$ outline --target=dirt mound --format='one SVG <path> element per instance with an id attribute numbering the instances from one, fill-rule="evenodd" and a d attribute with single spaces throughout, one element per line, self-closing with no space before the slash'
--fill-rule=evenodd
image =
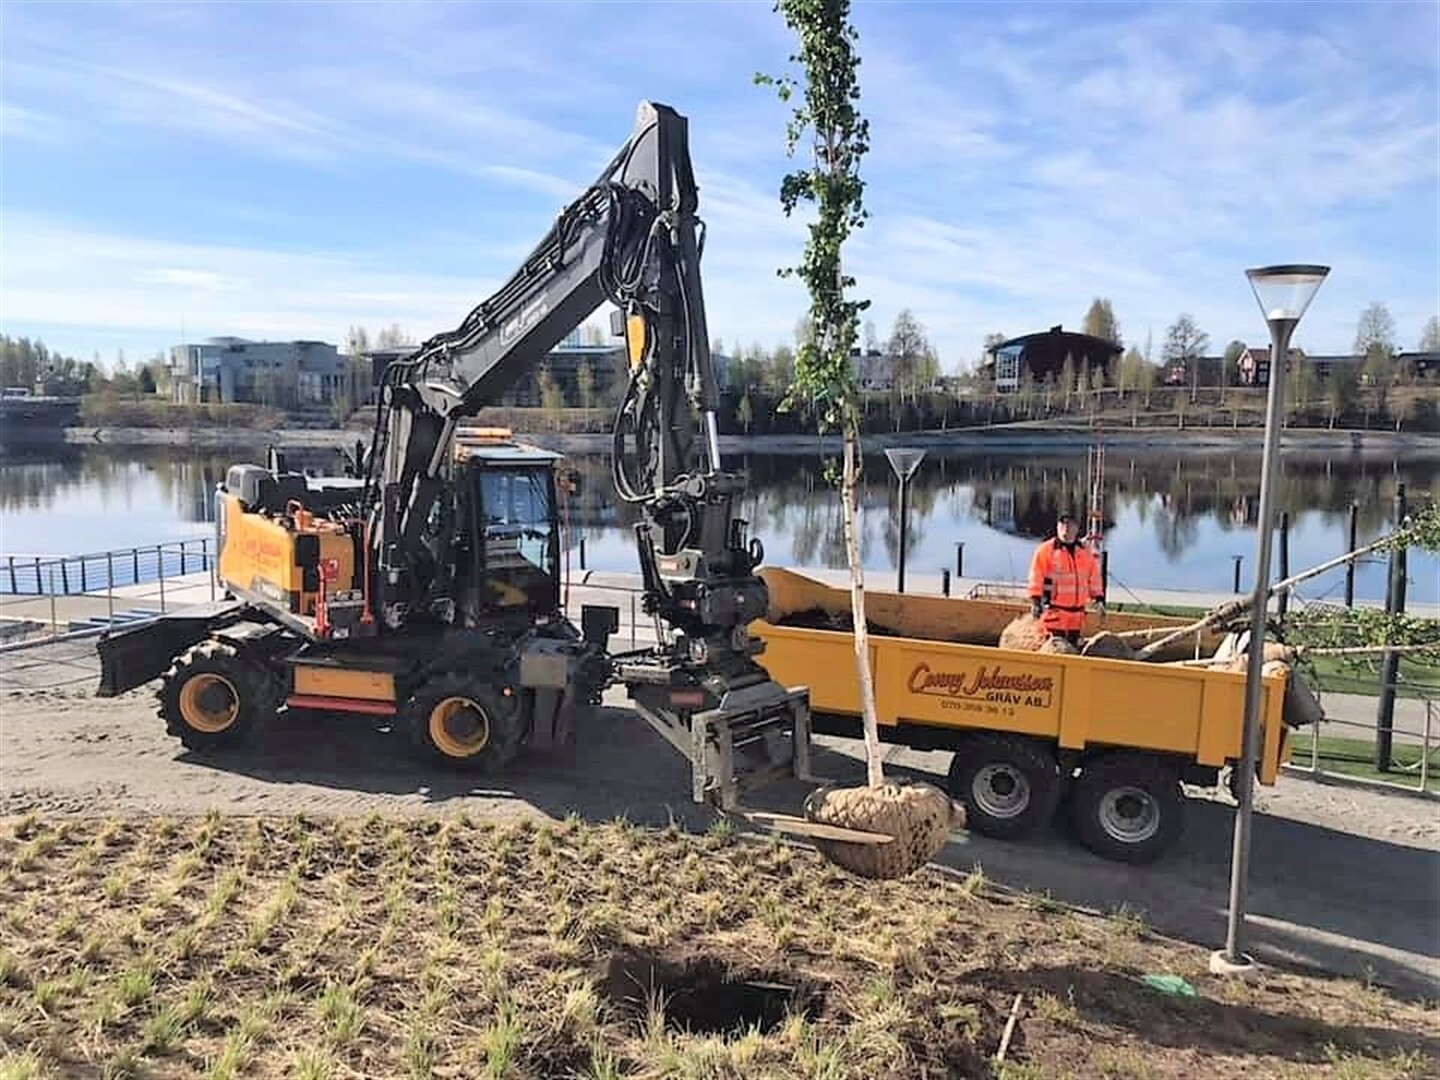
<path id="1" fill-rule="evenodd" d="M 957 629 L 947 632 L 933 625 L 906 630 L 877 621 L 867 616 L 866 625 L 869 635 L 879 637 L 912 637 L 935 641 L 988 646 L 993 647 L 996 643 L 993 633 L 979 633 Z M 832 612 L 817 607 L 789 613 L 773 621 L 775 626 L 853 633 L 854 627 L 852 611 Z"/>
<path id="2" fill-rule="evenodd" d="M 1110 631 L 1100 631 L 1086 641 L 1081 651 L 1081 655 L 1120 660 L 1134 660 L 1135 650 L 1123 639 Z"/>
<path id="3" fill-rule="evenodd" d="M 853 633 L 854 623 L 852 611 L 830 612 L 820 608 L 812 608 L 788 614 L 776 621 L 774 625 L 792 628 L 813 629 Z M 874 636 L 904 636 L 894 629 L 877 623 L 867 618 L 866 627 L 868 633 Z"/>
<path id="4" fill-rule="evenodd" d="M 805 816 L 813 821 L 895 837 L 894 844 L 864 844 L 839 841 L 816 841 L 817 848 L 831 861 L 861 876 L 888 880 L 905 877 L 926 864 L 942 849 L 952 828 L 963 826 L 963 811 L 942 789 L 926 783 L 898 783 L 891 781 L 877 788 L 820 788 L 804 801 Z"/>

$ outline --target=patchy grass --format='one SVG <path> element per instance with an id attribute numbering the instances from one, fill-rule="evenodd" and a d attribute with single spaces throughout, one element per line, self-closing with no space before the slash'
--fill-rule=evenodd
<path id="1" fill-rule="evenodd" d="M 1159 937 L 1129 908 L 1099 918 L 1061 910 L 1046 896 L 995 897 L 978 870 L 966 881 L 929 871 L 895 884 L 853 879 L 805 849 L 742 839 L 723 829 L 701 836 L 616 823 L 475 824 L 456 819 L 228 819 L 213 817 L 163 822 L 23 819 L 0 828 L 0 907 L 23 915 L 0 923 L 0 1078 L 64 1076 L 453 1076 L 505 1078 L 813 1077 L 828 1080 L 916 1077 L 1416 1077 L 1436 1074 L 1440 1015 L 1366 985 L 1276 972 L 1244 985 L 1212 979 L 1198 950 Z M 1198 989 L 1198 998 L 1169 998 L 1139 980 L 1148 972 L 1180 973 Z M 993 1060 L 1015 995 L 1024 1003 L 1004 1063 Z"/>
<path id="2" fill-rule="evenodd" d="M 1384 774 L 1373 767 L 1374 740 L 1321 735 L 1318 740 L 1319 767 L 1324 772 L 1341 774 L 1418 788 L 1420 780 L 1419 763 L 1422 749 L 1420 745 L 1398 738 L 1392 741 L 1392 769 Z M 1314 731 L 1292 732 L 1293 748 L 1291 765 L 1307 769 L 1311 766 Z M 1430 791 L 1440 790 L 1440 748 L 1432 744 L 1425 788 Z M 1440 730 L 1435 735 L 1440 740 Z"/>

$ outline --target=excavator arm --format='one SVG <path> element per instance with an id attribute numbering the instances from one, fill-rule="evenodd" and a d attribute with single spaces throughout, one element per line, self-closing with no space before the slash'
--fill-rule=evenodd
<path id="1" fill-rule="evenodd" d="M 622 315 L 629 359 L 628 385 L 615 419 L 614 483 L 618 497 L 642 510 L 637 539 L 647 609 L 693 639 L 738 643 L 735 631 L 765 612 L 764 584 L 752 573 L 763 554 L 732 511 L 743 482 L 721 470 L 715 415 L 719 394 L 711 360 L 699 266 L 704 241 L 685 118 L 668 106 L 646 102 L 640 105 L 632 135 L 592 185 L 562 212 L 548 233 L 503 287 L 472 310 L 457 328 L 434 336 L 386 371 L 366 473 L 365 505 L 371 529 L 377 615 L 393 629 L 418 612 L 444 611 L 449 579 L 448 538 L 427 528 L 446 487 L 456 423 L 498 400 L 507 388 L 535 367 L 557 343 L 607 300 Z"/>
<path id="2" fill-rule="evenodd" d="M 226 678 L 210 677 L 210 691 L 250 679 L 288 688 L 287 706 L 405 715 L 421 738 L 446 755 L 465 752 L 483 700 L 500 686 L 533 694 L 532 721 L 546 715 L 556 738 L 612 684 L 624 684 L 640 716 L 692 762 L 692 797 L 731 809 L 743 789 L 781 775 L 809 776 L 809 709 L 806 689 L 781 687 L 755 660 L 762 647 L 746 627 L 767 612 L 768 592 L 756 571 L 763 553 L 734 512 L 743 480 L 722 470 L 715 422 L 718 394 L 709 348 L 700 272 L 703 234 L 684 118 L 666 105 L 641 103 L 632 135 L 592 185 L 562 213 L 514 275 L 452 330 L 434 336 L 385 371 L 368 452 L 357 454 L 347 479 L 330 482 L 288 472 L 277 452 L 266 466 L 234 465 L 219 495 L 220 578 L 238 597 L 207 612 L 183 612 L 101 639 L 102 693 L 117 694 L 158 676 L 208 638 L 219 643 L 202 655 L 236 658 Z M 618 497 L 639 509 L 636 531 L 645 610 L 657 618 L 656 645 L 612 654 L 617 608 L 586 607 L 579 630 L 552 608 L 478 603 L 494 580 L 476 581 L 475 490 L 489 465 L 456 466 L 457 427 L 534 369 L 557 343 L 606 301 L 615 306 L 628 351 L 626 386 L 614 420 L 614 485 Z M 416 693 L 432 672 L 469 687 L 464 716 L 415 711 Z M 253 709 L 269 709 L 272 690 L 261 688 Z"/>

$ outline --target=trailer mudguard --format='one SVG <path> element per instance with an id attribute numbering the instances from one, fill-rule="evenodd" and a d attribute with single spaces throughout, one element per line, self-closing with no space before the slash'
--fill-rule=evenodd
<path id="1" fill-rule="evenodd" d="M 97 649 L 101 664 L 101 675 L 96 697 L 112 697 L 125 693 L 161 676 L 177 655 L 217 630 L 239 621 L 248 606 L 240 602 L 218 602 L 161 615 L 151 621 L 104 632 L 98 640 Z"/>

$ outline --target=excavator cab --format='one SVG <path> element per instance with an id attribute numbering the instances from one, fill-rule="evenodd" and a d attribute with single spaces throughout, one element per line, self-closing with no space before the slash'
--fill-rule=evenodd
<path id="1" fill-rule="evenodd" d="M 518 609 L 544 616 L 559 609 L 561 588 L 561 544 L 556 468 L 563 455 L 515 442 L 507 429 L 461 429 L 456 436 L 455 486 L 459 499 L 457 569 L 477 586 L 470 591 L 479 613 Z"/>

